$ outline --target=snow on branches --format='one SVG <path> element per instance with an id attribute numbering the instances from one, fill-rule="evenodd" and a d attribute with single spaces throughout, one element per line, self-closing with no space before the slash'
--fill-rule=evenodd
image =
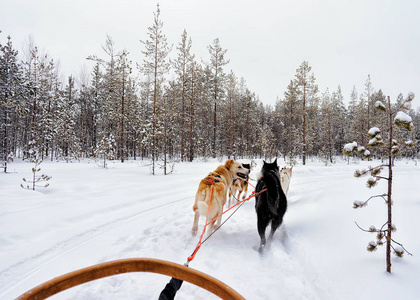
<path id="1" fill-rule="evenodd" d="M 42 159 L 36 158 L 32 161 L 34 162 L 34 167 L 32 167 L 32 179 L 29 179 L 23 178 L 24 183 L 25 181 L 25 187 L 22 183 L 21 186 L 22 188 L 30 190 L 30 189 L 35 190 L 36 187 L 43 187 L 45 188 L 49 186 L 48 182 L 52 177 L 45 174 L 37 175 L 41 170 L 42 169 L 38 166 L 42 163 Z"/>
<path id="2" fill-rule="evenodd" d="M 387 206 L 388 210 L 388 221 L 378 229 L 372 225 L 367 230 L 362 228 L 356 223 L 357 226 L 363 231 L 377 234 L 377 241 L 370 241 L 366 249 L 371 252 L 377 250 L 377 246 L 386 244 L 386 266 L 387 272 L 391 273 L 391 249 L 393 249 L 395 256 L 402 257 L 405 252 L 411 255 L 401 244 L 397 242 L 391 237 L 392 233 L 396 231 L 396 227 L 392 222 L 392 204 L 393 158 L 397 155 L 402 147 L 411 147 L 416 145 L 412 140 L 402 142 L 397 140 L 396 126 L 407 131 L 412 131 L 414 127 L 411 117 L 401 110 L 406 110 L 410 109 L 410 102 L 414 99 L 414 94 L 410 93 L 407 98 L 397 105 L 395 109 L 391 104 L 389 96 L 387 104 L 377 100 L 374 106 L 377 110 L 383 112 L 383 123 L 386 128 L 382 131 L 376 126 L 369 129 L 368 134 L 369 141 L 367 147 L 360 145 L 354 142 L 346 144 L 343 149 L 343 153 L 348 156 L 352 155 L 355 153 L 363 158 L 370 156 L 371 151 L 380 150 L 376 153 L 383 158 L 388 163 L 383 163 L 375 167 L 370 167 L 366 170 L 356 170 L 354 176 L 358 178 L 366 175 L 370 175 L 367 181 L 367 187 L 371 188 L 377 185 L 380 180 L 386 180 L 388 183 L 388 189 L 387 193 L 371 196 L 367 201 L 353 201 L 353 207 L 355 209 L 367 206 L 368 202 L 375 198 L 382 198 Z M 381 173 L 384 168 L 387 168 L 388 174 L 383 176 Z"/>
<path id="3" fill-rule="evenodd" d="M 399 111 L 396 115 L 394 119 L 394 121 L 397 126 L 402 127 L 408 131 L 413 131 L 414 127 L 411 117 L 405 113 L 401 111 Z"/>
<path id="4" fill-rule="evenodd" d="M 356 223 L 357 226 L 363 231 L 376 234 L 376 241 L 371 241 L 368 243 L 367 250 L 370 252 L 376 251 L 378 246 L 383 246 L 388 239 L 388 221 L 387 223 L 383 224 L 379 230 L 373 225 L 370 226 L 369 229 L 363 229 Z M 397 242 L 391 238 L 389 238 L 391 242 L 389 247 L 393 249 L 395 255 L 400 258 L 406 253 L 411 256 L 413 255 L 401 244 Z M 396 232 L 397 230 L 394 224 L 389 224 L 392 232 Z"/>

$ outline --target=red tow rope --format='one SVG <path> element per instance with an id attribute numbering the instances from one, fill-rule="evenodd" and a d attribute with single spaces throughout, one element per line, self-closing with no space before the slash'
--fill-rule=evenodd
<path id="1" fill-rule="evenodd" d="M 202 239 L 206 230 L 206 227 L 230 210 L 246 201 L 264 192 L 268 189 L 266 188 L 255 194 L 255 189 L 249 197 L 237 203 L 217 216 L 209 222 L 208 221 L 209 212 L 211 200 L 212 193 L 214 185 L 214 181 L 208 178 L 206 178 L 206 180 L 211 181 L 212 185 L 211 186 L 210 192 L 210 196 L 206 218 L 206 221 L 198 243 L 195 249 L 191 255 L 187 258 L 186 266 L 194 259 L 196 254 L 204 241 L 202 243 Z M 246 182 L 252 186 L 248 181 Z"/>
<path id="2" fill-rule="evenodd" d="M 193 260 L 194 259 L 196 254 L 200 248 L 202 244 L 202 239 L 206 230 L 206 228 L 211 222 L 207 223 L 208 219 L 211 201 L 212 197 L 212 193 L 214 185 L 214 180 L 210 179 L 211 178 L 207 178 L 205 179 L 211 182 L 210 196 L 209 199 L 207 214 L 206 217 L 206 221 L 202 232 L 198 243 L 193 253 L 187 258 L 187 262 L 186 264 L 188 267 L 189 262 Z"/>

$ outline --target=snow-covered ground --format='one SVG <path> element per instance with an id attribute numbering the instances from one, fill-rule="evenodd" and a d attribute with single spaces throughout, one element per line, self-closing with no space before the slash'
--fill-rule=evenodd
<path id="1" fill-rule="evenodd" d="M 370 190 L 365 187 L 365 178 L 353 178 L 353 172 L 376 162 L 342 162 L 326 167 L 322 163 L 310 161 L 307 166 L 295 165 L 288 197 L 289 205 L 284 224 L 275 235 L 271 245 L 261 257 L 256 250 L 259 245 L 253 199 L 245 203 L 231 219 L 203 245 L 189 266 L 223 281 L 248 299 L 419 299 L 420 247 L 418 235 L 420 228 L 420 167 L 412 161 L 397 161 L 394 173 L 394 195 L 393 218 L 398 231 L 392 236 L 415 255 L 400 259 L 393 256 L 392 274 L 385 273 L 385 247 L 379 247 L 375 253 L 367 253 L 366 246 L 376 237 L 357 228 L 354 221 L 366 229 L 371 225 L 379 227 L 386 222 L 386 206 L 381 199 L 372 200 L 367 207 L 355 210 L 352 206 L 355 200 L 365 201 L 370 195 L 386 193 L 385 182 Z M 67 163 L 41 163 L 42 172 L 52 176 L 49 187 L 35 191 L 25 190 L 20 187 L 23 177 L 30 178 L 32 163 L 14 162 L 9 165 L 9 174 L 0 173 L 0 299 L 14 299 L 26 291 L 48 280 L 71 271 L 103 262 L 126 258 L 151 257 L 183 264 L 194 249 L 199 237 L 190 237 L 193 218 L 192 206 L 198 182 L 222 162 L 215 160 L 175 164 L 174 173 L 167 176 L 150 174 L 150 167 L 143 161 L 111 162 L 108 169 L 99 168 L 95 162 Z M 132 273 L 102 279 L 64 291 L 50 299 L 156 299 L 170 277 L 149 273 Z M 213 299 L 217 297 L 189 283 L 184 283 L 177 295 L 177 299 Z M 262 164 L 259 160 L 258 167 L 250 174 L 254 179 Z"/>

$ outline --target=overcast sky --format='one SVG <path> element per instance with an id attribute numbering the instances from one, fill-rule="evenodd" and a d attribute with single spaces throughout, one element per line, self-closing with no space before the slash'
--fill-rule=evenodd
<path id="1" fill-rule="evenodd" d="M 249 89 L 258 95 L 264 104 L 274 104 L 277 97 L 282 98 L 288 84 L 295 76 L 296 70 L 303 61 L 308 61 L 316 78 L 317 83 L 322 93 L 328 88 L 332 93 L 340 84 L 346 102 L 354 85 L 359 94 L 363 93 L 369 73 L 375 91 L 380 89 L 394 101 L 401 91 L 405 96 L 411 91 L 417 95 L 413 106 L 420 107 L 420 1 L 412 0 L 365 0 L 287 1 L 173 0 L 149 1 L 109 0 L 0 0 L 0 42 L 5 45 L 7 35 L 11 35 L 14 46 L 21 54 L 29 35 L 33 36 L 36 45 L 47 52 L 55 61 L 60 60 L 61 71 L 65 77 L 71 74 L 77 77 L 84 64 L 91 71 L 92 62 L 86 61 L 86 57 L 93 54 L 105 57 L 102 48 L 108 34 L 114 40 L 117 50 L 128 49 L 133 62 L 141 62 L 143 46 L 139 40 L 147 40 L 147 28 L 152 25 L 157 1 L 160 5 L 164 33 L 170 44 L 174 44 L 173 53 L 174 56 L 184 28 L 192 39 L 192 51 L 199 61 L 209 62 L 208 46 L 218 37 L 222 48 L 228 50 L 226 56 L 231 61 L 225 68 L 226 74 L 232 69 L 236 75 L 245 79 Z"/>

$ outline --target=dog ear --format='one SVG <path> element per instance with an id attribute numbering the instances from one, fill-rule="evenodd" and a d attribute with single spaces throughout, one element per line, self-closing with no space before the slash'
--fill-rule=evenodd
<path id="1" fill-rule="evenodd" d="M 229 171 L 234 162 L 232 159 L 228 159 L 225 163 L 225 166 Z"/>
<path id="2" fill-rule="evenodd" d="M 277 165 L 277 157 L 273 163 L 276 165 Z"/>
<path id="3" fill-rule="evenodd" d="M 293 166 L 291 166 L 290 170 L 294 169 L 293 168 Z"/>

